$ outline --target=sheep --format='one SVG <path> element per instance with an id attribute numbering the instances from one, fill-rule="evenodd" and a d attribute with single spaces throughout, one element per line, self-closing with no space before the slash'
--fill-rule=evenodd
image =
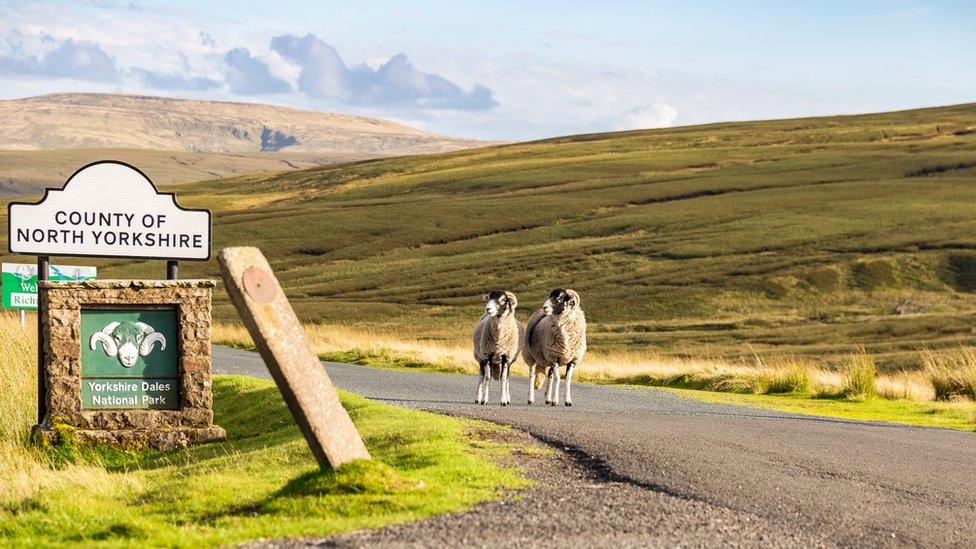
<path id="1" fill-rule="evenodd" d="M 130 368 L 134 366 L 139 356 L 148 356 L 152 351 L 155 343 L 159 343 L 161 351 L 166 349 L 166 340 L 163 334 L 155 331 L 150 325 L 140 322 L 126 321 L 122 322 L 113 322 L 103 327 L 101 331 L 95 332 L 89 339 L 90 350 L 96 350 L 99 341 L 108 357 L 117 357 L 123 367 Z"/>
<path id="2" fill-rule="evenodd" d="M 574 371 L 581 361 L 586 351 L 586 322 L 579 294 L 575 290 L 558 288 L 552 291 L 540 310 L 535 312 L 527 323 L 522 349 L 523 358 L 529 366 L 529 387 L 528 404 L 533 405 L 535 398 L 535 390 L 541 387 L 543 371 L 537 373 L 536 366 L 543 366 L 547 375 L 546 404 L 554 406 L 558 404 L 560 387 L 559 366 L 566 367 L 566 383 L 565 406 L 572 406 L 572 380 Z"/>
<path id="3" fill-rule="evenodd" d="M 483 405 L 487 403 L 489 396 L 489 387 L 491 379 L 500 379 L 502 384 L 500 404 L 505 407 L 510 403 L 509 380 L 510 366 L 518 357 L 524 329 L 514 316 L 517 305 L 517 298 L 513 292 L 496 290 L 484 295 L 485 313 L 475 326 L 473 337 L 474 357 L 480 368 L 480 380 L 477 394 L 476 403 Z"/>

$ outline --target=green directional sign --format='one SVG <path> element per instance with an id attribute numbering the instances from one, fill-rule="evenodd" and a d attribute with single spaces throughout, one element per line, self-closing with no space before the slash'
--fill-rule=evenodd
<path id="1" fill-rule="evenodd" d="M 2 307 L 10 309 L 37 309 L 37 264 L 19 264 L 3 263 L 0 269 L 0 295 L 2 295 Z M 87 280 L 96 278 L 96 268 L 87 266 L 66 266 L 50 265 L 49 279 L 53 281 L 72 281 Z"/>
<path id="2" fill-rule="evenodd" d="M 179 409 L 179 359 L 177 314 L 175 308 L 142 310 L 138 309 L 111 310 L 81 308 L 81 379 L 82 408 L 87 409 L 120 409 L 137 408 L 160 409 Z"/>

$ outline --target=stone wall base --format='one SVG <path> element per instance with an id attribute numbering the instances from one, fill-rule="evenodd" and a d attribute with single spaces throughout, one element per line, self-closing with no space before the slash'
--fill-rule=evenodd
<path id="1" fill-rule="evenodd" d="M 192 445 L 226 439 L 226 431 L 218 426 L 198 427 L 176 427 L 152 430 L 129 429 L 115 430 L 101 430 L 71 429 L 78 443 L 107 444 L 131 448 L 151 448 L 163 451 L 182 449 Z M 58 444 L 61 434 L 49 426 L 35 425 L 33 431 L 35 439 L 43 444 Z"/>

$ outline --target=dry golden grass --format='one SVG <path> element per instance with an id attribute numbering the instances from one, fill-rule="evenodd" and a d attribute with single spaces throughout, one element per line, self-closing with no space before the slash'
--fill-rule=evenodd
<path id="1" fill-rule="evenodd" d="M 0 312 L 0 354 L 3 366 L 0 370 L 0 518 L 3 514 L 2 506 L 32 496 L 40 491 L 66 486 L 73 486 L 91 491 L 124 490 L 133 479 L 110 478 L 110 474 L 103 468 L 80 464 L 59 465 L 56 469 L 45 456 L 31 448 L 27 443 L 31 426 L 36 423 L 36 334 L 34 317 L 30 316 L 25 329 L 20 328 L 18 315 Z"/>
<path id="2" fill-rule="evenodd" d="M 577 379 L 590 382 L 672 386 L 717 391 L 766 394 L 789 393 L 843 394 L 851 381 L 849 374 L 831 370 L 811 361 L 791 356 L 761 357 L 756 354 L 753 361 L 730 361 L 705 356 L 690 358 L 673 357 L 651 351 L 606 352 L 590 351 L 577 371 Z M 384 366 L 405 366 L 452 372 L 477 373 L 477 366 L 472 357 L 470 344 L 465 341 L 447 341 L 417 338 L 393 331 L 369 330 L 334 324 L 308 324 L 305 329 L 313 350 L 322 358 Z M 933 391 L 922 374 L 917 372 L 901 372 L 876 376 L 874 380 L 875 394 L 887 399 L 924 401 L 933 399 Z M 253 344 L 247 331 L 240 325 L 217 323 L 213 330 L 214 343 L 252 349 Z M 512 371 L 513 375 L 527 375 L 524 363 L 518 361 Z M 854 353 L 852 359 L 870 360 L 870 356 Z M 858 379 L 861 389 L 867 390 L 863 376 Z M 866 375 L 862 367 L 855 372 Z"/>
<path id="3" fill-rule="evenodd" d="M 872 397 L 878 395 L 876 384 L 877 376 L 877 368 L 874 359 L 861 348 L 851 354 L 844 366 L 844 381 L 842 390 L 845 395 L 853 397 Z"/>
<path id="4" fill-rule="evenodd" d="M 960 347 L 959 349 L 940 352 L 923 352 L 923 361 L 926 375 L 934 390 L 934 396 L 936 400 L 949 400 L 959 398 L 976 400 L 976 348 L 968 347 Z"/>
<path id="5" fill-rule="evenodd" d="M 392 354 L 408 357 L 414 361 L 426 363 L 432 366 L 440 366 L 445 370 L 475 373 L 477 369 L 473 363 L 472 353 L 469 347 L 410 337 L 393 331 L 367 330 L 332 324 L 306 324 L 306 333 L 313 350 L 321 356 L 325 356 L 357 350 L 363 354 Z M 246 329 L 238 324 L 215 323 L 212 334 L 214 343 L 239 347 L 253 348 L 253 343 Z"/>

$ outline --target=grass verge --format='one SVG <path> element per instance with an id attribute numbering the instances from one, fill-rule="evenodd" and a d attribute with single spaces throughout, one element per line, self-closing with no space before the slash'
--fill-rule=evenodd
<path id="1" fill-rule="evenodd" d="M 890 400 L 879 398 L 845 397 L 819 398 L 814 394 L 800 393 L 777 395 L 766 395 L 714 392 L 672 388 L 662 388 L 681 396 L 712 403 L 741 405 L 792 413 L 865 421 L 878 421 L 966 431 L 973 431 L 976 426 L 973 404 L 969 402 L 917 402 L 905 400 Z"/>
<path id="2" fill-rule="evenodd" d="M 27 445 L 25 434 L 33 422 L 34 382 L 31 330 L 21 332 L 15 321 L 0 314 L 0 353 L 4 360 L 0 397 L 0 546 L 146 546 L 191 547 L 229 545 L 251 539 L 320 535 L 403 522 L 460 510 L 527 484 L 515 469 L 500 465 L 517 447 L 505 442 L 504 429 L 489 424 L 394 407 L 340 391 L 341 399 L 361 433 L 375 461 L 350 463 L 336 471 L 320 472 L 273 382 L 242 376 L 214 376 L 214 421 L 228 430 L 227 442 L 203 445 L 176 452 L 121 451 L 65 446 L 44 450 Z"/>
<path id="3" fill-rule="evenodd" d="M 402 522 L 458 510 L 497 496 L 501 488 L 516 488 L 526 484 L 515 470 L 495 465 L 512 449 L 501 443 L 483 441 L 477 433 L 498 427 L 375 403 L 348 393 L 340 394 L 343 402 L 363 436 L 376 461 L 351 463 L 334 472 L 319 471 L 273 383 L 243 376 L 216 376 L 214 385 L 216 422 L 228 429 L 228 441 L 166 454 L 133 452 L 111 464 L 91 458 L 85 463 L 72 463 L 69 469 L 40 466 L 37 472 L 48 478 L 28 494 L 4 498 L 0 504 L 0 545 L 56 545 L 116 546 L 122 544 L 177 547 L 195 547 L 231 544 L 251 539 L 319 535 Z M 83 483 L 59 478 L 82 472 Z M 31 450 L 31 459 L 43 463 L 45 455 Z"/>

